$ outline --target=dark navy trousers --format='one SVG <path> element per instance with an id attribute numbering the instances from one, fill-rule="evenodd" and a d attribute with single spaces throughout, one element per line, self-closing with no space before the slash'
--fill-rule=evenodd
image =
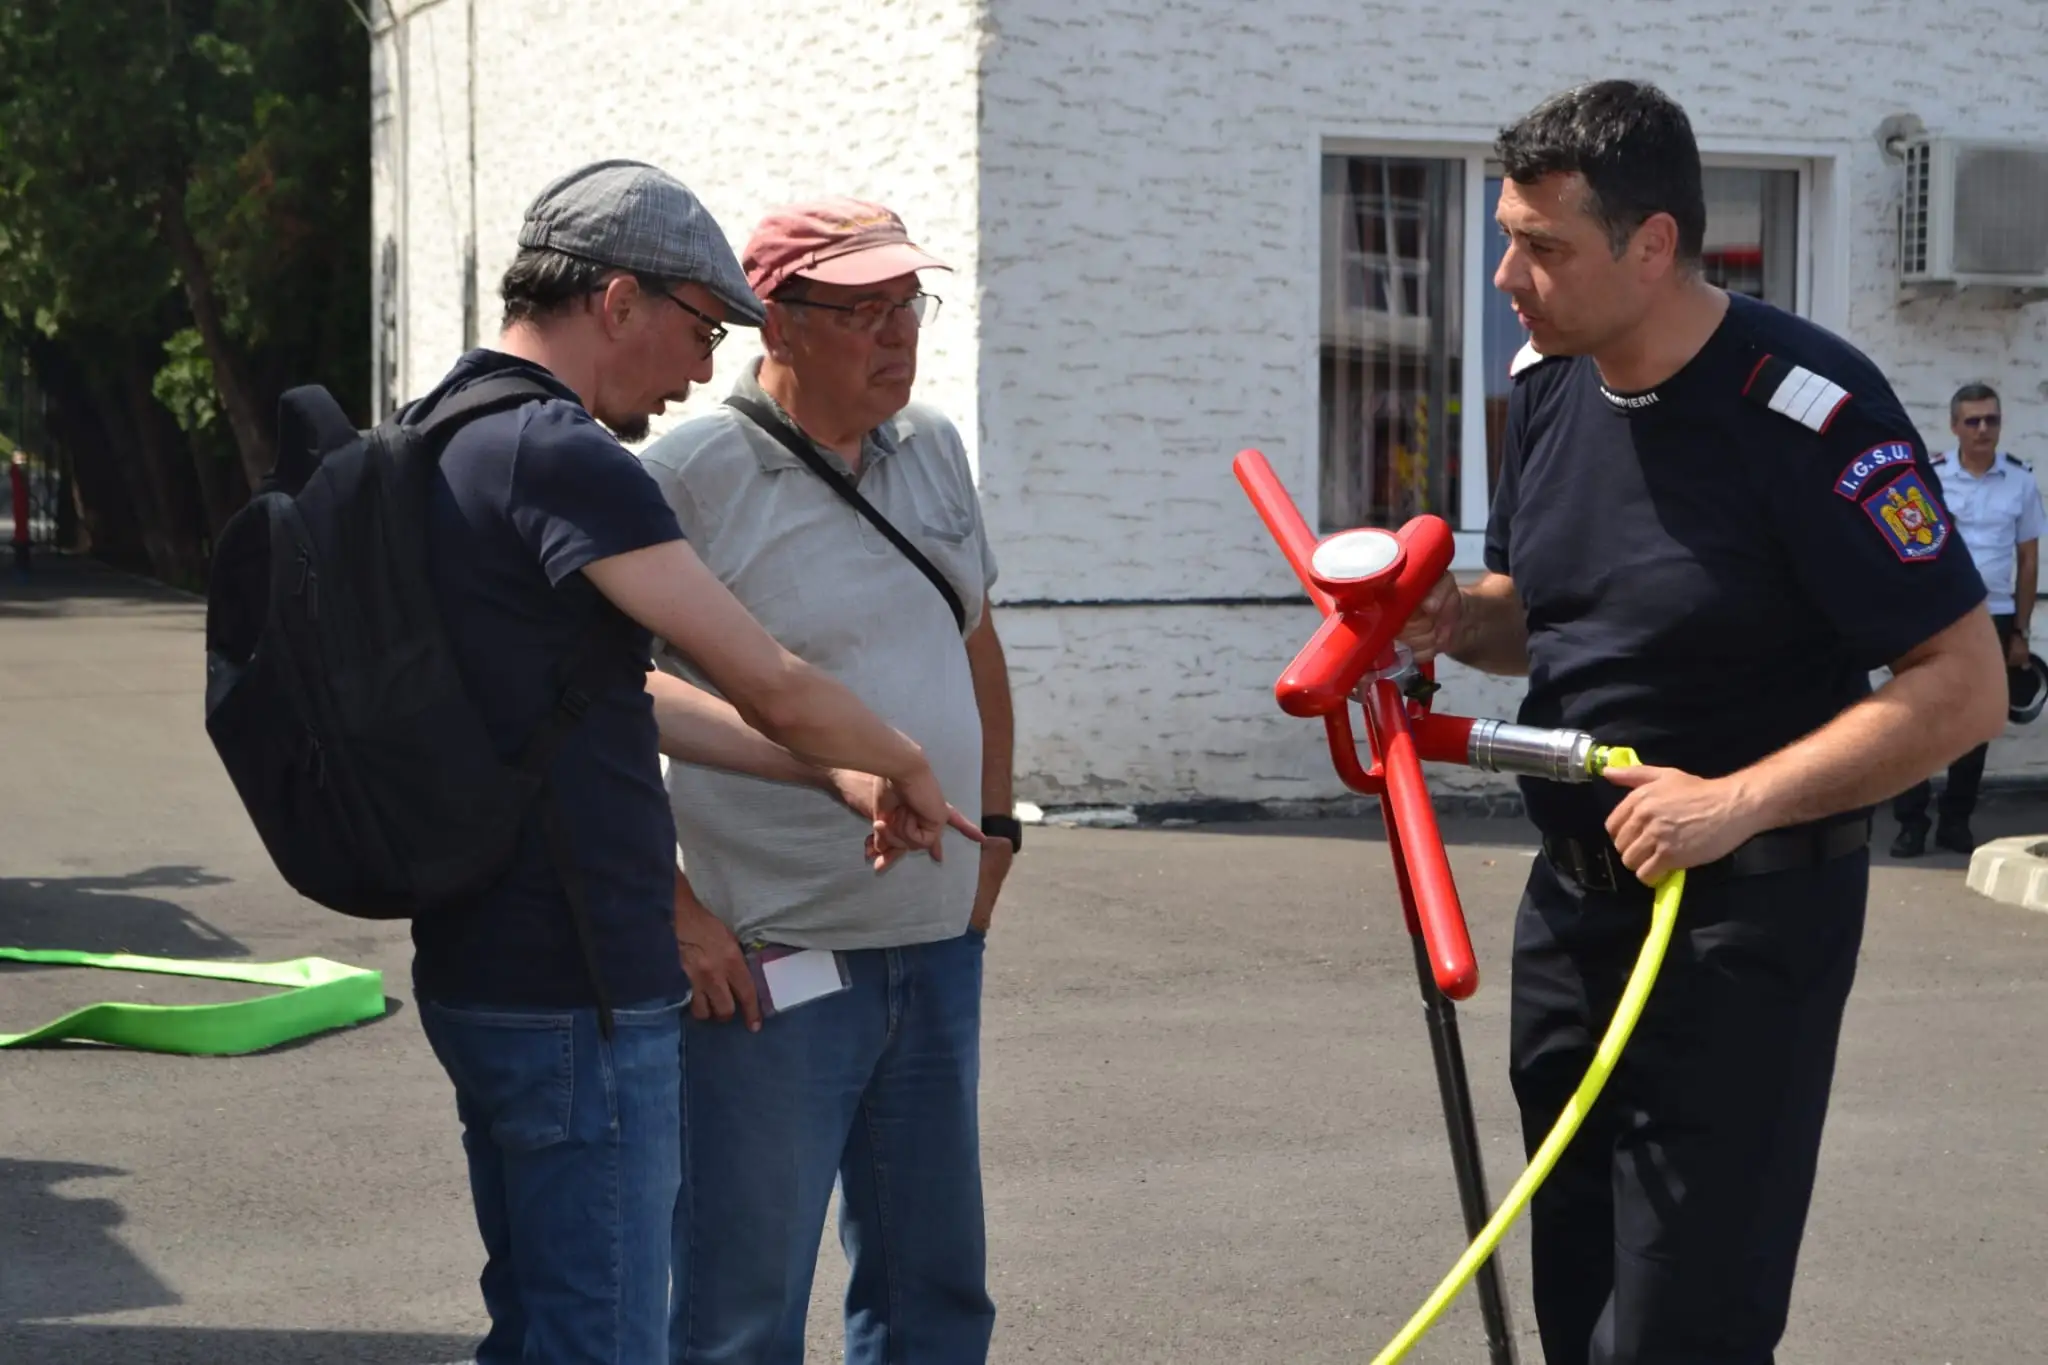
<path id="1" fill-rule="evenodd" d="M 1769 1365 L 1784 1330 L 1832 1081 L 1837 1042 L 1864 926 L 1869 854 L 1861 850 L 1830 862 L 1765 875 L 1688 884 L 1674 937 L 1644 1015 L 1601 1098 L 1531 1206 L 1534 1300 L 1546 1365 Z M 1528 1150 L 1534 1153 L 1587 1069 L 1638 955 L 1649 921 L 1650 890 L 1634 882 L 1616 891 L 1586 890 L 1538 856 L 1518 911 L 1513 962 L 1511 1072 Z"/>

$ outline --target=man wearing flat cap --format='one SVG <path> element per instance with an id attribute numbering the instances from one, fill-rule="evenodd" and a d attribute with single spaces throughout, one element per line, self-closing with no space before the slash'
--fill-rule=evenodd
<path id="1" fill-rule="evenodd" d="M 990 916 L 1022 831 L 1011 816 L 1012 698 L 986 595 L 997 574 L 961 437 L 945 415 L 911 400 L 921 333 L 940 312 L 919 277 L 947 266 L 911 242 L 899 216 L 879 204 L 839 198 L 780 208 L 759 225 L 742 253 L 749 284 L 767 303 L 763 359 L 742 374 L 725 406 L 662 437 L 641 456 L 705 563 L 791 652 L 830 673 L 922 745 L 944 785 L 986 835 L 980 858 L 915 859 L 883 880 L 832 855 L 832 804 L 805 791 L 678 762 L 668 776 L 684 870 L 676 880 L 676 930 L 695 995 L 684 1031 L 688 1150 L 676 1231 L 675 1361 L 799 1365 L 822 1225 L 836 1180 L 850 1279 L 845 1309 L 848 1365 L 972 1365 L 986 1358 L 995 1312 L 986 1287 L 977 1103 L 982 961 Z M 781 971 L 799 953 L 818 967 L 802 986 Z"/>
<path id="2" fill-rule="evenodd" d="M 446 439 L 428 497 L 428 571 L 461 677 L 499 754 L 543 781 L 503 875 L 472 902 L 437 907 L 413 920 L 415 992 L 424 1033 L 454 1086 L 485 1262 L 480 1285 L 492 1326 L 475 1354 L 480 1365 L 653 1362 L 667 1354 L 672 1224 L 680 1183 L 680 1019 L 688 988 L 672 939 L 674 832 L 656 752 L 820 791 L 837 819 L 819 855 L 870 876 L 849 806 L 873 819 L 885 801 L 874 774 L 918 817 L 918 847 L 934 848 L 949 812 L 925 755 L 835 680 L 784 652 L 694 555 L 655 483 L 613 436 L 643 436 L 649 419 L 712 375 L 711 355 L 730 322 L 757 326 L 765 315 L 717 226 L 686 187 L 650 165 L 607 160 L 556 179 L 530 206 L 502 287 L 505 326 L 496 348 L 473 350 L 405 418 L 434 432 L 465 416 Z M 731 702 L 649 667 L 656 634 Z"/>

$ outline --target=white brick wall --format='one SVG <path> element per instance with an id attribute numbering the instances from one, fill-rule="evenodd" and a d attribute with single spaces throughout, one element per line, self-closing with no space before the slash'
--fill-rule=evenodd
<path id="1" fill-rule="evenodd" d="M 496 283 L 513 255 L 520 216 L 533 195 L 555 175 L 594 159 L 629 156 L 659 164 L 691 186 L 724 225 L 736 252 L 763 211 L 787 200 L 843 193 L 879 199 L 899 211 L 920 243 L 959 268 L 930 285 L 946 302 L 922 352 L 920 397 L 944 406 L 970 435 L 975 428 L 977 109 L 978 10 L 967 0 L 415 0 L 406 28 L 410 165 L 406 168 L 410 330 L 400 388 L 415 395 L 439 377 L 460 350 L 460 243 L 469 230 L 467 13 L 476 4 L 476 227 L 482 339 L 497 332 Z M 721 399 L 741 361 L 759 353 L 753 333 L 739 329 L 718 353 L 719 375 L 685 412 Z M 380 174 L 375 230 L 380 238 L 395 217 L 396 181 Z M 377 46 L 381 70 L 397 65 L 389 34 Z"/>
<path id="2" fill-rule="evenodd" d="M 1890 288 L 1897 179 L 1872 137 L 1885 114 L 1911 110 L 1937 132 L 2041 137 L 2048 122 L 2048 7 L 2026 0 L 1952 7 L 1935 27 L 1907 0 L 1869 0 L 1816 9 L 1679 0 L 1640 4 L 1596 21 L 1594 4 L 1171 0 L 1081 6 L 1069 0 L 703 0 L 488 0 L 477 8 L 476 220 L 485 337 L 495 333 L 495 289 L 525 200 L 554 173 L 595 156 L 640 156 L 671 168 L 704 197 L 738 243 L 762 208 L 794 196 L 850 191 L 891 202 L 925 243 L 961 269 L 935 286 L 947 308 L 927 337 L 920 394 L 956 415 L 976 457 L 1004 578 L 997 600 L 1276 595 L 1294 586 L 1228 472 L 1236 449 L 1258 445 L 1298 496 L 1313 488 L 1318 157 L 1324 138 L 1413 133 L 1483 146 L 1497 127 L 1557 87 L 1614 73 L 1655 79 L 1686 104 L 1708 145 L 1839 155 L 1845 262 L 1826 223 L 1815 230 L 1817 264 L 1845 284 L 1847 333 L 1885 365 L 1931 443 L 1946 439 L 1944 401 L 1954 384 L 1981 376 L 2004 390 L 2012 446 L 2048 458 L 2048 308 L 2003 309 L 1969 299 L 1895 305 Z M 1269 686 L 1313 624 L 1305 608 L 1021 608 L 1001 614 L 1017 684 L 1021 793 L 1046 801 L 1302 797 L 1336 792 L 1318 728 L 1279 715 Z M 460 247 L 469 219 L 467 0 L 431 0 L 407 25 L 404 98 L 385 96 L 378 144 L 379 237 L 405 204 L 406 393 L 431 383 L 460 344 Z M 1446 669 L 1446 709 L 1509 715 L 1516 686 Z M 2048 727 L 1994 749 L 1993 771 L 2048 770 Z M 713 401 L 752 342 L 743 331 L 723 351 Z M 377 55 L 386 76 L 399 68 L 389 35 Z M 1443 772 L 1439 787 L 1472 786 L 1473 774 Z"/>

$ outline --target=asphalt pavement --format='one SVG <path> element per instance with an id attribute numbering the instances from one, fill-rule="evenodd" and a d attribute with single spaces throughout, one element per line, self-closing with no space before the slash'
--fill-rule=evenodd
<path id="1" fill-rule="evenodd" d="M 384 972 L 385 1018 L 246 1059 L 193 1059 L 78 1046 L 0 1052 L 0 1365 L 297 1362 L 306 1365 L 419 1365 L 463 1359 L 484 1325 L 474 1280 L 480 1264 L 451 1097 L 412 1016 L 404 927 L 347 920 L 294 897 L 272 871 L 201 729 L 200 604 L 135 580 L 46 561 L 37 588 L 0 587 L 0 944 L 265 960 L 318 954 Z M 1337 820 L 1157 830 L 1032 830 L 988 950 L 983 1116 L 999 1362 L 1332 1362 L 1369 1360 L 1457 1256 L 1463 1240 L 1413 971 L 1375 824 Z M 1960 857 L 1880 865 L 1784 1362 L 1997 1365 L 2048 1357 L 2040 1262 L 2048 1237 L 2048 915 L 1989 902 L 1965 889 Z M 1490 1179 L 1497 1197 L 1521 1167 L 1503 1061 L 1509 921 L 1532 843 L 1518 820 L 1447 826 L 1483 978 L 1461 1019 Z M 90 970 L 0 968 L 0 1033 L 26 1029 L 92 1000 L 220 1000 L 242 987 Z M 1410 1361 L 1483 1362 L 1477 1307 L 1467 1293 Z M 836 1359 L 839 1252 L 828 1234 L 813 1312 L 811 1359 Z M 1504 1251 L 1524 1362 L 1537 1361 L 1520 1229 Z M 2048 805 L 2011 802 L 1981 812 L 1984 837 L 2048 828 Z"/>

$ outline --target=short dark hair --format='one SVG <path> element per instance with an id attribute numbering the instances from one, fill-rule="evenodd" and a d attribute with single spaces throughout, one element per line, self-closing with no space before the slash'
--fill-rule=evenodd
<path id="1" fill-rule="evenodd" d="M 1999 403 L 2002 411 L 2002 402 L 1997 392 L 1989 385 L 1979 382 L 1973 382 L 1964 385 L 1955 392 L 1949 403 L 1950 421 L 1954 422 L 1958 416 L 1960 408 L 1964 403 L 1987 401 Z"/>
<path id="2" fill-rule="evenodd" d="M 1586 211 L 1605 228 L 1614 254 L 1619 257 L 1634 232 L 1654 213 L 1670 213 L 1678 228 L 1677 256 L 1682 263 L 1697 263 L 1702 253 L 1706 218 L 1703 174 L 1696 139 L 1684 109 L 1651 84 L 1612 79 L 1585 85 L 1552 97 L 1500 133 L 1494 149 L 1509 178 L 1524 186 L 1556 173 L 1579 174 L 1587 185 Z"/>
<path id="3" fill-rule="evenodd" d="M 619 273 L 632 276 L 646 292 L 670 293 L 676 285 L 658 278 L 548 248 L 522 248 L 507 269 L 500 284 L 504 327 L 519 322 L 536 322 L 561 313 L 578 300 L 603 288 L 608 278 Z"/>

